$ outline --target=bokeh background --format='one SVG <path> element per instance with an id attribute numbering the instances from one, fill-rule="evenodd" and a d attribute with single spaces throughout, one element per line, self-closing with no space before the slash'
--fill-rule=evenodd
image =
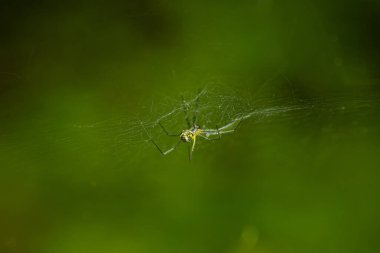
<path id="1" fill-rule="evenodd" d="M 92 1 L 1 0 L 0 8 L 0 253 L 151 252 L 228 252 L 235 253 L 258 252 L 262 253 L 311 252 L 379 252 L 379 206 L 380 122 L 379 118 L 380 22 L 380 3 L 376 0 L 336 1 L 298 0 L 175 1 L 159 0 Z M 199 143 L 192 162 L 188 161 L 184 147 L 163 158 L 149 142 L 130 142 L 128 136 L 141 132 L 138 126 L 130 124 L 137 118 L 155 119 L 168 98 L 178 99 L 184 92 L 196 94 L 199 88 L 216 83 L 254 99 L 260 97 L 261 105 L 270 105 L 280 97 L 295 104 L 307 101 L 309 109 L 286 115 L 279 114 L 260 121 L 250 120 L 244 123 L 239 130 L 216 143 Z"/>

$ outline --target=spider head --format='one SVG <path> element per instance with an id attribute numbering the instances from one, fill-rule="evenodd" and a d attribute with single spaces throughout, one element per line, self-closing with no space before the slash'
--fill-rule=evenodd
<path id="1" fill-rule="evenodd" d="M 180 136 L 181 141 L 188 143 L 193 141 L 194 139 L 194 135 L 192 131 L 188 130 L 183 130 Z"/>

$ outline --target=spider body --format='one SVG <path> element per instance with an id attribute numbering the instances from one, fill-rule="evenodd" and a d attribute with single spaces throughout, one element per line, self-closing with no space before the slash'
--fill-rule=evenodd
<path id="1" fill-rule="evenodd" d="M 216 125 L 216 129 L 202 129 L 197 123 L 196 125 L 197 120 L 196 113 L 198 110 L 198 103 L 199 98 L 205 91 L 201 91 L 195 99 L 194 101 L 195 105 L 194 113 L 191 121 L 189 117 L 188 107 L 187 103 L 183 100 L 183 110 L 185 115 L 185 119 L 188 127 L 188 129 L 183 130 L 178 134 L 170 134 L 162 124 L 159 120 L 157 123 L 161 128 L 167 136 L 179 137 L 181 139 L 174 146 L 164 152 L 157 143 L 153 139 L 145 128 L 141 122 L 141 124 L 146 134 L 150 138 L 146 141 L 152 142 L 157 149 L 162 155 L 166 155 L 175 150 L 181 142 L 188 144 L 192 143 L 191 146 L 189 144 L 189 158 L 191 161 L 193 152 L 195 147 L 196 141 L 198 136 L 206 140 L 212 141 L 221 139 L 221 134 L 233 132 L 237 127 L 241 121 L 240 119 L 233 129 L 227 129 L 235 124 L 236 120 L 228 124 L 220 129 Z M 214 136 L 216 135 L 219 137 L 213 138 L 209 138 L 209 136 Z"/>
<path id="2" fill-rule="evenodd" d="M 181 141 L 187 143 L 194 142 L 197 136 L 201 134 L 204 131 L 197 125 L 195 125 L 189 129 L 181 131 L 180 137 Z"/>

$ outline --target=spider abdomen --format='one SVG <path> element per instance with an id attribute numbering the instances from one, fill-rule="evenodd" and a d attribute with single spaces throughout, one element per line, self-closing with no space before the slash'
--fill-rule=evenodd
<path id="1" fill-rule="evenodd" d="M 188 143 L 193 141 L 194 137 L 193 138 L 193 134 L 192 132 L 188 130 L 184 130 L 181 134 L 181 136 L 180 134 L 181 141 L 186 142 Z"/>

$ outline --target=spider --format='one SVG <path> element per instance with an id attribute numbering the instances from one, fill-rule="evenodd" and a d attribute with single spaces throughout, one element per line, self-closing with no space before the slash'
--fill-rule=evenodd
<path id="1" fill-rule="evenodd" d="M 146 134 L 149 138 L 148 141 L 152 142 L 157 149 L 162 155 L 166 155 L 170 153 L 176 149 L 181 142 L 189 144 L 192 142 L 191 149 L 189 145 L 189 160 L 191 160 L 194 150 L 196 142 L 198 136 L 206 140 L 212 141 L 221 139 L 221 134 L 233 132 L 237 129 L 242 119 L 237 119 L 226 125 L 220 128 L 216 125 L 216 129 L 202 129 L 197 123 L 197 118 L 195 112 L 191 122 L 189 118 L 188 107 L 183 99 L 183 110 L 185 115 L 185 119 L 188 127 L 188 129 L 183 130 L 178 134 L 170 134 L 166 129 L 161 123 L 160 121 L 157 122 L 163 131 L 167 136 L 175 137 L 179 137 L 179 141 L 175 145 L 169 149 L 165 151 L 163 151 L 150 135 L 142 123 L 142 126 Z M 197 109 L 198 107 L 199 94 L 195 99 L 195 105 Z M 238 122 L 234 128 L 229 130 L 224 130 L 234 125 L 238 120 Z M 208 138 L 213 135 L 219 136 L 215 138 Z"/>

